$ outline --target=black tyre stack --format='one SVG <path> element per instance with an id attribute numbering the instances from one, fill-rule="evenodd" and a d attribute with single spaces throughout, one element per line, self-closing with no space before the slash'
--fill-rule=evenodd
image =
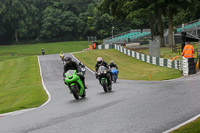
<path id="1" fill-rule="evenodd" d="M 194 58 L 188 58 L 188 64 L 189 74 L 195 74 L 196 72 L 196 65 L 194 61 Z"/>

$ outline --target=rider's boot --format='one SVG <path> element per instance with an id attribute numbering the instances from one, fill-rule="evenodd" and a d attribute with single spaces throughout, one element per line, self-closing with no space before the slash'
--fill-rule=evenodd
<path id="1" fill-rule="evenodd" d="M 85 85 L 85 81 L 83 81 L 83 83 L 84 89 L 88 89 L 87 85 Z"/>

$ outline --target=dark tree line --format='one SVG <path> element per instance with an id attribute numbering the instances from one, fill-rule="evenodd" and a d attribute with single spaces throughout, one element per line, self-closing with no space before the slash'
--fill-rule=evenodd
<path id="1" fill-rule="evenodd" d="M 113 17 L 117 18 L 130 19 L 131 21 L 135 21 L 135 20 L 144 22 L 145 20 L 149 22 L 149 26 L 151 30 L 151 34 L 152 40 L 154 35 L 159 35 L 161 39 L 161 46 L 164 46 L 164 39 L 163 41 L 164 33 L 164 29 L 169 29 L 168 39 L 169 41 L 169 46 L 173 46 L 173 39 L 172 33 L 174 30 L 174 22 L 176 25 L 180 25 L 183 23 L 197 19 L 199 19 L 200 15 L 199 16 L 200 6 L 200 1 L 198 0 L 103 0 L 103 1 L 100 6 L 100 10 L 104 13 L 111 13 Z M 167 21 L 167 26 L 166 24 Z"/>
<path id="2" fill-rule="evenodd" d="M 174 23 L 179 24 L 199 18 L 200 5 L 198 0 L 123 0 L 55 0 L 0 0 L 0 44 L 10 44 L 18 42 L 43 42 L 60 41 L 83 40 L 87 40 L 87 36 L 95 36 L 99 39 L 103 39 L 112 35 L 112 28 L 114 25 L 114 35 L 132 29 L 137 29 L 150 28 L 153 36 L 155 34 L 163 35 L 163 29 L 169 26 L 170 34 L 173 29 Z"/>
<path id="3" fill-rule="evenodd" d="M 111 36 L 111 29 L 113 25 L 115 25 L 114 34 L 129 30 L 138 26 L 130 21 L 126 20 L 121 20 L 113 19 L 112 15 L 107 13 L 101 14 L 97 8 L 102 0 L 0 0 L 0 44 L 10 44 L 18 42 L 43 42 L 60 41 L 83 40 L 87 40 L 87 36 L 96 36 L 98 40 Z"/>

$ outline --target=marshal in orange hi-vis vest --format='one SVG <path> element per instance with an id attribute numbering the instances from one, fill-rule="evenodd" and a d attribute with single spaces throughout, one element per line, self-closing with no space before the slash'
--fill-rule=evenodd
<path id="1" fill-rule="evenodd" d="M 186 58 L 190 58 L 194 57 L 193 52 L 194 54 L 194 49 L 192 45 L 191 44 L 187 44 L 187 46 L 186 44 L 183 50 L 182 55 Z"/>

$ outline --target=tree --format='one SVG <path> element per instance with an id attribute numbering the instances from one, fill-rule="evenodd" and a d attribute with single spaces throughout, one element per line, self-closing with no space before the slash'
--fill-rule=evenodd
<path id="1" fill-rule="evenodd" d="M 174 17 L 177 13 L 178 15 L 178 11 L 180 10 L 180 8 L 186 9 L 185 10 L 189 9 L 193 10 L 192 9 L 197 2 L 198 4 L 198 1 L 196 0 L 187 0 L 183 2 L 182 0 L 175 0 L 177 1 L 171 0 L 165 0 L 165 5 L 167 10 L 168 16 L 168 29 L 169 27 L 168 37 L 169 47 L 173 47 L 174 46 L 173 42 L 173 38 L 174 24 L 173 25 Z"/>
<path id="2" fill-rule="evenodd" d="M 50 40 L 53 38 L 64 38 L 67 34 L 70 38 L 71 37 L 70 33 L 73 31 L 76 24 L 76 21 L 77 17 L 70 11 L 62 11 L 61 9 L 50 6 L 46 8 L 43 15 L 43 21 L 41 33 L 40 33 L 42 38 Z"/>
<path id="3" fill-rule="evenodd" d="M 23 1 L 15 0 L 7 0 L 5 1 L 0 1 L 1 9 L 0 13 L 3 17 L 2 18 L 4 23 L 8 23 L 11 31 L 15 38 L 16 42 L 18 42 L 18 35 L 20 24 L 22 24 L 24 20 L 24 17 L 26 13 L 26 9 L 24 7 L 24 3 Z"/>
<path id="4" fill-rule="evenodd" d="M 152 14 L 154 14 L 155 2 L 153 4 L 153 0 L 142 0 L 144 1 L 136 0 L 123 0 L 125 1 L 117 0 L 114 1 L 110 0 L 104 0 L 101 4 L 99 8 L 100 11 L 105 12 L 111 13 L 113 16 L 119 19 L 127 19 L 132 21 L 132 23 L 133 23 L 139 27 L 142 25 L 146 25 L 142 28 L 146 28 L 148 27 L 147 24 L 149 22 L 151 32 L 151 36 L 153 40 L 154 32 L 154 28 L 155 16 Z"/>

